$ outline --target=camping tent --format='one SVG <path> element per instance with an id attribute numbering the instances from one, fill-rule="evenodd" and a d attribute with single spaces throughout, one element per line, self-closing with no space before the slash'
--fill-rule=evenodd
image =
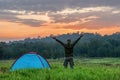
<path id="1" fill-rule="evenodd" d="M 50 68 L 50 66 L 48 62 L 42 57 L 36 53 L 34 52 L 29 52 L 31 53 L 27 53 L 22 56 L 14 62 L 11 68 L 11 71 L 22 69 L 26 69 L 39 68 L 37 69 L 46 68 Z"/>

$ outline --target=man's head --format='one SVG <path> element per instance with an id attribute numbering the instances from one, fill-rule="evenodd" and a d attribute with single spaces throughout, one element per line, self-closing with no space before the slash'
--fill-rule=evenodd
<path id="1" fill-rule="evenodd" d="M 67 43 L 70 44 L 71 43 L 71 39 L 67 39 Z"/>

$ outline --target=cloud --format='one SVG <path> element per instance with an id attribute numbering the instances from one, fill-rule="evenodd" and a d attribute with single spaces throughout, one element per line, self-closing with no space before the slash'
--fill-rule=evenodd
<path id="1" fill-rule="evenodd" d="M 15 10 L 4 10 L 2 11 L 7 13 L 8 11 L 8 13 L 19 14 L 23 15 L 27 12 L 25 10 L 21 11 Z"/>
<path id="2" fill-rule="evenodd" d="M 68 23 L 64 22 L 60 23 L 62 22 L 57 23 L 45 24 L 46 25 L 52 26 L 52 28 L 57 29 L 72 29 L 70 30 L 74 29 L 72 30 L 77 29 L 75 30 L 79 29 L 78 30 L 85 28 L 82 26 L 80 25 L 82 25 L 94 22 L 95 20 L 101 18 L 97 16 L 89 16 L 85 18 L 82 18 L 78 20 L 71 22 Z M 86 28 L 88 28 L 87 26 Z"/>
<path id="3" fill-rule="evenodd" d="M 116 10 L 111 12 L 114 14 L 120 14 L 120 10 Z"/>
<path id="4" fill-rule="evenodd" d="M 0 0 L 0 19 L 6 19 L 9 21 L 25 24 L 34 27 L 39 27 L 45 25 L 45 26 L 60 24 L 64 27 L 64 25 L 67 26 L 83 26 L 86 28 L 94 28 L 96 29 L 101 28 L 106 26 L 115 25 L 119 24 L 120 18 L 119 20 L 120 15 L 119 17 L 120 10 L 119 12 L 120 6 L 119 7 L 120 0 L 99 0 L 100 1 L 96 0 L 59 0 L 34 0 L 36 1 L 30 0 Z"/>
<path id="5" fill-rule="evenodd" d="M 25 20 L 31 20 L 29 19 L 34 20 L 35 20 L 47 22 L 49 23 L 55 21 L 51 19 L 47 14 L 43 15 L 37 15 L 29 14 L 27 15 L 17 15 L 14 17 Z"/>
<path id="6" fill-rule="evenodd" d="M 114 8 L 106 6 L 101 6 L 103 7 L 93 7 L 81 8 L 77 8 L 73 9 L 69 8 L 64 9 L 61 11 L 57 11 L 56 14 L 63 14 L 64 15 L 76 13 L 83 13 L 96 12 L 105 12 L 110 11 Z"/>

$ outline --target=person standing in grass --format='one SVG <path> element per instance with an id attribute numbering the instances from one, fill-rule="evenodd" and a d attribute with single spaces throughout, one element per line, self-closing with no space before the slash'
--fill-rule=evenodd
<path id="1" fill-rule="evenodd" d="M 63 64 L 66 69 L 68 65 L 69 62 L 71 68 L 73 69 L 74 64 L 73 57 L 73 49 L 77 42 L 83 37 L 83 33 L 82 32 L 77 40 L 76 40 L 72 43 L 71 44 L 71 39 L 67 39 L 67 43 L 66 44 L 59 40 L 54 36 L 51 37 L 58 42 L 64 47 L 65 53 L 65 59 Z"/>

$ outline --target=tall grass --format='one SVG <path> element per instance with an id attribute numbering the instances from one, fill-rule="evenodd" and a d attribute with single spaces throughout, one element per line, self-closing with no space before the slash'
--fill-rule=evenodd
<path id="1" fill-rule="evenodd" d="M 12 72 L 10 71 L 9 70 L 10 67 L 13 62 L 14 61 L 0 61 L 0 80 L 120 80 L 120 65 L 117 65 L 120 64 L 119 59 L 114 59 L 110 58 L 112 59 L 103 59 L 105 60 L 101 59 L 102 60 L 98 59 L 85 59 L 75 60 L 75 65 L 74 69 L 70 69 L 70 68 L 65 69 L 62 65 L 62 61 L 64 60 L 49 60 L 50 63 L 52 68 L 50 69 L 34 69 L 24 70 L 20 70 Z M 108 64 L 106 63 L 113 64 L 115 65 L 105 65 L 102 63 Z M 117 60 L 119 62 L 116 62 Z M 97 64 L 98 61 L 99 64 Z M 117 63 L 118 64 L 114 64 L 116 63 Z M 96 60 L 97 62 L 95 62 Z M 113 62 L 115 61 L 115 63 Z"/>

